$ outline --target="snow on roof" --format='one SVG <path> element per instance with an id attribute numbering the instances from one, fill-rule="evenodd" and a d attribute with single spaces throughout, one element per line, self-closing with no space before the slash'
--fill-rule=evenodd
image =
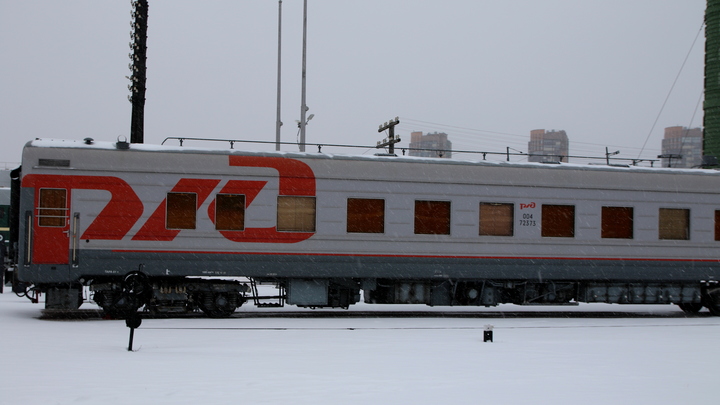
<path id="1" fill-rule="evenodd" d="M 604 165 L 568 163 L 513 162 L 507 161 L 475 160 L 448 159 L 406 156 L 330 154 L 326 153 L 275 151 L 249 151 L 237 149 L 198 147 L 194 146 L 177 146 L 133 143 L 129 145 L 129 150 L 140 152 L 188 153 L 201 154 L 223 154 L 230 155 L 235 154 L 265 156 L 281 156 L 299 159 L 371 160 L 452 165 L 477 165 L 519 167 L 529 167 L 566 170 L 568 169 L 583 170 L 650 172 L 659 172 L 683 174 L 695 173 L 709 175 L 720 175 L 720 171 L 704 169 L 665 168 L 638 166 Z M 50 139 L 37 138 L 26 144 L 26 148 L 30 147 L 45 148 L 72 148 L 106 150 L 120 150 L 115 142 L 78 140 Z"/>

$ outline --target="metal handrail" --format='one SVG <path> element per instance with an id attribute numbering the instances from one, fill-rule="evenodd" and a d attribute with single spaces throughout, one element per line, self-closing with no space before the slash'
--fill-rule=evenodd
<path id="1" fill-rule="evenodd" d="M 486 160 L 487 155 L 518 156 L 528 157 L 541 156 L 549 156 L 551 155 L 516 152 L 511 152 L 508 150 L 504 152 L 477 151 L 471 150 L 436 149 L 426 148 L 395 147 L 402 151 L 403 155 L 408 151 L 412 150 L 419 151 L 430 151 L 442 153 L 449 152 L 455 153 L 478 154 L 483 155 L 483 160 Z M 268 141 L 246 140 L 207 138 L 187 137 L 166 137 L 160 145 L 164 145 L 168 140 L 177 140 L 182 148 L 184 141 L 223 142 L 228 142 L 230 145 L 230 149 L 234 149 L 234 143 L 265 144 L 271 144 L 276 145 L 278 142 Z M 634 166 L 642 162 L 649 162 L 652 168 L 659 159 L 639 159 L 601 156 L 557 155 L 558 162 L 565 158 L 627 162 Z M 362 145 L 336 144 L 316 143 L 318 144 L 305 143 L 304 146 L 316 146 L 320 154 L 323 146 L 334 147 L 364 149 L 377 149 L 383 147 L 379 145 Z M 295 145 L 299 147 L 300 143 L 294 142 L 279 142 L 282 145 Z"/>

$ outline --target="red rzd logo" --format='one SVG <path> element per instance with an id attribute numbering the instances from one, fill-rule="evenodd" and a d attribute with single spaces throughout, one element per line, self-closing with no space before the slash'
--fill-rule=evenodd
<path id="1" fill-rule="evenodd" d="M 64 227 L 40 227 L 37 219 L 33 221 L 34 246 L 33 261 L 37 263 L 61 263 L 60 256 L 64 256 L 67 262 L 67 255 L 72 195 L 73 190 L 102 190 L 111 193 L 110 200 L 94 219 L 79 238 L 85 240 L 122 240 L 140 219 L 145 209 L 144 204 L 129 184 L 120 178 L 108 176 L 81 176 L 30 174 L 23 177 L 23 187 L 35 189 L 34 207 L 39 207 L 40 188 L 67 189 L 66 205 L 63 209 L 67 214 Z M 298 160 L 275 157 L 229 156 L 229 167 L 253 167 L 277 170 L 279 185 L 278 196 L 316 196 L 316 185 L 314 173 L 308 165 Z M 310 238 L 315 232 L 278 232 L 276 227 L 262 228 L 247 228 L 241 231 L 217 231 L 227 239 L 235 242 L 266 243 L 296 243 Z M 182 230 L 165 228 L 167 201 L 163 200 L 131 238 L 135 241 L 173 241 Z M 196 193 L 198 210 L 220 183 L 221 179 L 193 179 L 181 178 L 169 192 Z M 218 193 L 245 194 L 245 207 L 249 207 L 268 181 L 248 180 L 228 180 Z M 215 205 L 213 199 L 208 206 L 208 218 L 215 223 Z"/>

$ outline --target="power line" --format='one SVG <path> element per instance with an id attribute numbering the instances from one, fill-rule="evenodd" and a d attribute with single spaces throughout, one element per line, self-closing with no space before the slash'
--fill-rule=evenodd
<path id="1" fill-rule="evenodd" d="M 468 149 L 478 148 L 478 144 L 482 144 L 484 149 L 492 148 L 500 150 L 513 145 L 522 148 L 527 148 L 528 135 L 523 135 L 506 132 L 496 131 L 466 127 L 402 117 L 405 124 L 399 125 L 406 130 L 410 130 L 406 127 L 415 123 L 426 128 L 443 131 L 452 132 L 453 140 L 453 144 L 457 146 L 462 146 Z M 585 155 L 599 154 L 603 153 L 606 147 L 623 150 L 626 154 L 632 154 L 636 151 L 643 152 L 641 148 L 624 145 L 614 144 L 604 144 L 588 142 L 571 141 L 572 147 L 576 155 Z M 498 137 L 497 135 L 505 135 L 508 137 Z M 660 147 L 651 149 L 659 151 Z M 496 136 L 484 136 L 482 135 L 494 135 Z M 653 153 L 653 157 L 657 154 L 658 153 Z"/>
<path id="2" fill-rule="evenodd" d="M 687 62 L 696 42 L 702 31 L 704 26 L 704 20 L 697 34 L 678 72 L 658 113 L 647 136 L 639 154 L 638 155 L 638 159 L 643 151 L 662 113 L 683 70 Z"/>

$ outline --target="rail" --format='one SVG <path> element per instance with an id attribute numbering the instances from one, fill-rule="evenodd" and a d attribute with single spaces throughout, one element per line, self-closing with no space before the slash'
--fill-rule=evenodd
<path id="1" fill-rule="evenodd" d="M 488 155 L 495 156 L 504 156 L 508 162 L 511 156 L 532 157 L 556 157 L 557 161 L 547 163 L 558 163 L 565 159 L 571 158 L 576 159 L 599 160 L 603 161 L 610 166 L 637 166 L 639 163 L 648 162 L 652 168 L 661 159 L 641 159 L 629 158 L 601 156 L 561 155 L 555 156 L 525 153 L 520 151 L 511 152 L 509 147 L 505 152 L 496 152 L 486 151 L 442 149 L 399 147 L 394 147 L 401 150 L 403 155 L 410 151 L 428 151 L 437 153 L 439 159 L 446 153 L 478 154 L 483 156 L 483 160 L 486 160 Z M 164 145 L 167 141 L 178 141 L 181 148 L 186 141 L 213 142 L 229 143 L 230 149 L 234 149 L 235 143 L 257 144 L 288 145 L 299 146 L 302 144 L 295 142 L 282 142 L 249 140 L 227 139 L 188 137 L 166 137 L 160 145 Z M 322 147 L 354 148 L 357 149 L 378 149 L 384 147 L 381 145 L 362 145 L 340 144 L 318 143 L 304 143 L 303 146 L 312 146 L 317 147 L 317 153 L 322 153 Z M 626 164 L 610 163 L 612 162 L 627 162 Z"/>

